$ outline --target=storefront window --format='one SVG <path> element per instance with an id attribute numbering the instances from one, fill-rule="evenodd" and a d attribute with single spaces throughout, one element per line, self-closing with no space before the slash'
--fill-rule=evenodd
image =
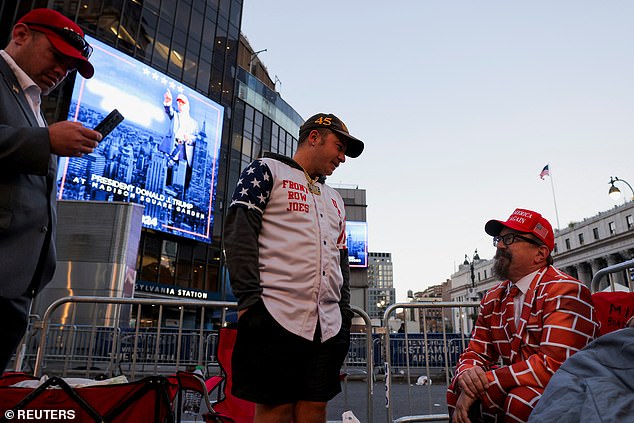
<path id="1" fill-rule="evenodd" d="M 175 242 L 167 240 L 163 240 L 162 245 L 160 261 L 159 276 L 158 283 L 168 285 L 174 284 L 174 279 L 176 268 L 176 261 L 178 246 L 179 245 Z"/>
<path id="2" fill-rule="evenodd" d="M 140 279 L 149 282 L 156 282 L 158 278 L 159 268 L 159 256 L 161 241 L 155 238 L 146 236 L 144 239 L 141 263 L 140 275 Z"/>

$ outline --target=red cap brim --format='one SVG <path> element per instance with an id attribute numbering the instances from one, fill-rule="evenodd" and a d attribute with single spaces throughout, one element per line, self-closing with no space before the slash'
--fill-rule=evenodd
<path id="1" fill-rule="evenodd" d="M 66 56 L 77 59 L 77 69 L 81 76 L 89 80 L 94 74 L 94 67 L 86 58 L 81 55 L 81 53 L 69 44 L 61 37 L 56 33 L 45 28 L 37 27 L 37 30 L 45 34 L 51 43 L 58 51 Z"/>

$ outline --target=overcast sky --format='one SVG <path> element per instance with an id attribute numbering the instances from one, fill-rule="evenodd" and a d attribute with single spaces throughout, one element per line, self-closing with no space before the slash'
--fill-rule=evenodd
<path id="1" fill-rule="evenodd" d="M 242 30 L 255 50 L 268 49 L 259 55 L 274 80 L 277 75 L 280 95 L 305 119 L 318 111 L 339 115 L 353 135 L 365 141 L 365 152 L 358 158 L 347 160 L 328 181 L 332 184 L 354 185 L 366 190 L 370 251 L 392 253 L 397 298 L 404 301 L 407 289 L 420 290 L 450 278 L 458 265 L 477 248 L 482 258 L 491 258 L 495 251 L 483 228 L 489 218 L 505 219 L 517 206 L 539 211 L 557 227 L 556 203 L 561 228 L 615 206 L 607 194 L 611 175 L 634 183 L 633 151 L 634 129 L 634 1 L 550 1 L 408 0 L 389 2 L 374 0 L 304 2 L 295 0 L 244 0 Z M 539 179 L 539 173 L 549 163 L 554 185 L 554 200 L 549 178 Z M 632 195 L 625 184 L 617 184 L 628 197 Z"/>

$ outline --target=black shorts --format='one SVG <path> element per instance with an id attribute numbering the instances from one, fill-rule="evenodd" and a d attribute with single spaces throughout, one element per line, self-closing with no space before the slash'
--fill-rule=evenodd
<path id="1" fill-rule="evenodd" d="M 345 327 L 334 337 L 323 343 L 316 340 L 310 341 L 289 332 L 273 319 L 261 300 L 243 314 L 239 320 L 237 338 L 232 357 L 233 383 L 232 393 L 237 397 L 260 404 L 274 405 L 304 401 L 326 402 L 341 392 L 340 379 L 340 370 L 349 348 L 349 327 Z"/>

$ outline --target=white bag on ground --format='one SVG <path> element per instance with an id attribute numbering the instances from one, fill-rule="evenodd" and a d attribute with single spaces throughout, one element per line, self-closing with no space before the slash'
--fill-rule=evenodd
<path id="1" fill-rule="evenodd" d="M 360 423 L 360 422 L 353 413 L 352 411 L 344 411 L 346 412 L 342 413 L 342 423 Z"/>

